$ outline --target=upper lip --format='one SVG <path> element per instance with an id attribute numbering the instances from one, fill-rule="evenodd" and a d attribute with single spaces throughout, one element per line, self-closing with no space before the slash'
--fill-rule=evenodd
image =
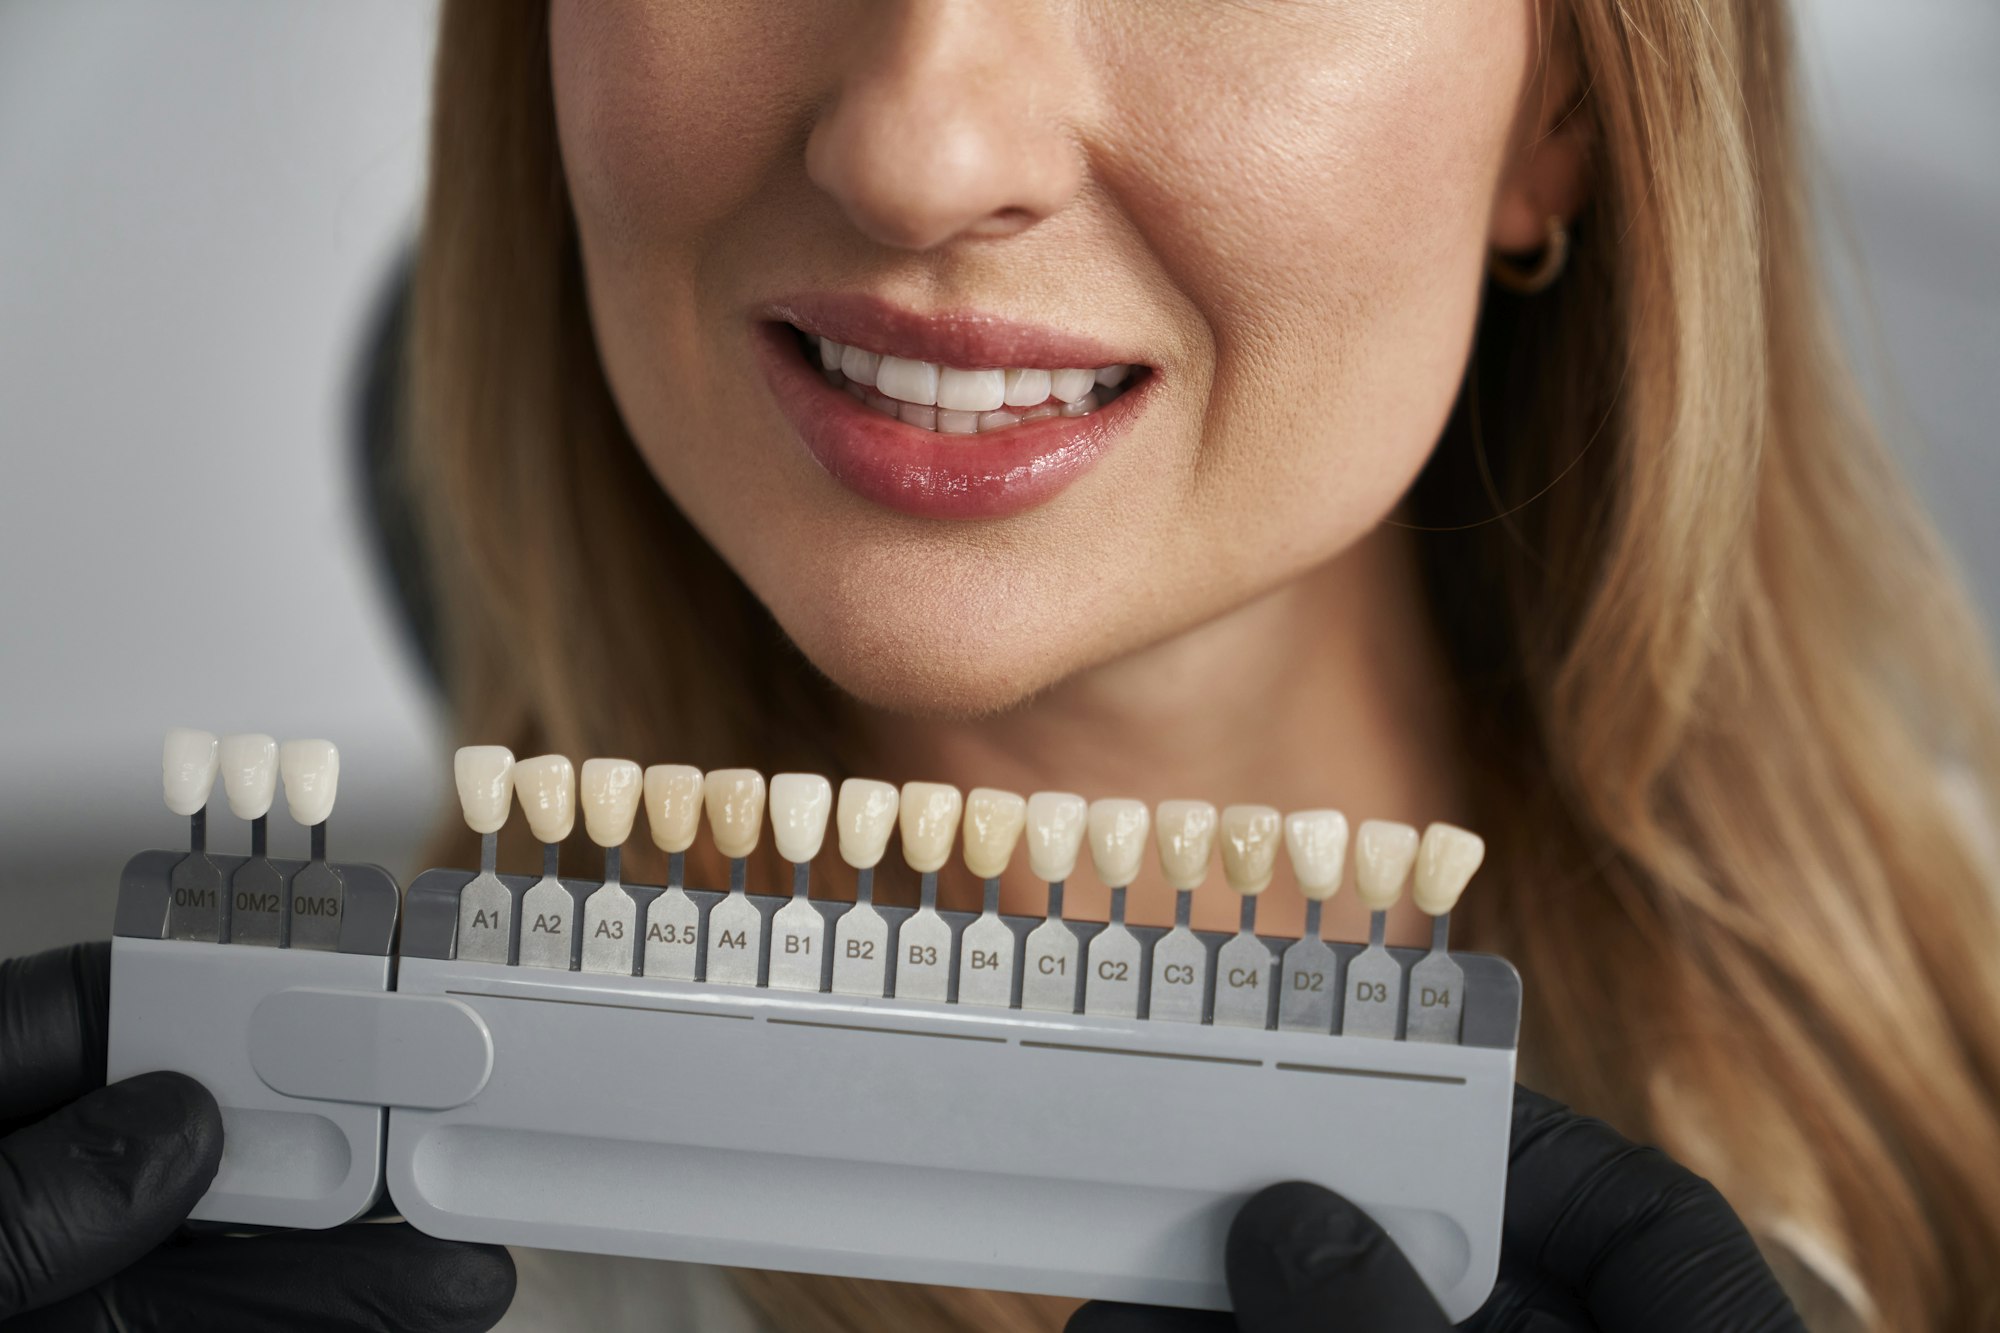
<path id="1" fill-rule="evenodd" d="M 789 322 L 808 333 L 888 355 L 966 369 L 1000 367 L 1032 369 L 1097 368 L 1116 364 L 1145 365 L 1143 361 L 1095 338 L 1010 320 L 978 310 L 956 309 L 924 314 L 866 293 L 803 292 L 772 300 L 757 309 L 757 318 Z"/>

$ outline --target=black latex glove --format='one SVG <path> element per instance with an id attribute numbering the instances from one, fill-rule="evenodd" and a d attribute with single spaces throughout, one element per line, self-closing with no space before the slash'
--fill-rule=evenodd
<path id="1" fill-rule="evenodd" d="M 1516 1087 L 1500 1272 L 1492 1297 L 1462 1328 L 1495 1333 L 1802 1333 L 1805 1327 L 1734 1211 L 1713 1187 L 1657 1150 L 1632 1144 L 1601 1121 L 1576 1115 L 1550 1098 Z M 1361 1333 L 1440 1333 L 1452 1327 L 1406 1258 L 1377 1224 L 1341 1196 L 1314 1184 L 1291 1182 L 1266 1187 L 1243 1205 L 1227 1236 L 1224 1267 L 1235 1315 L 1102 1303 L 1083 1305 L 1067 1324 L 1067 1333 L 1302 1333 L 1306 1329 Z"/>
<path id="2" fill-rule="evenodd" d="M 435 1241 L 405 1225 L 367 1223 L 321 1232 L 299 1231 L 247 1237 L 177 1233 L 215 1174 L 222 1151 L 223 1125 L 214 1099 L 196 1080 L 162 1071 L 104 1086 L 110 952 L 108 943 L 93 943 L 0 962 L 0 1178 L 0 1333 L 58 1329 L 71 1333 L 149 1333 L 153 1330 L 252 1331 L 477 1333 L 498 1321 L 512 1299 L 515 1271 L 504 1248 Z"/>

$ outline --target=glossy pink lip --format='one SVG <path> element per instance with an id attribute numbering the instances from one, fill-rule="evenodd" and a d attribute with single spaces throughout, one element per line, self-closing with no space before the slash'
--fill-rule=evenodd
<path id="1" fill-rule="evenodd" d="M 817 361 L 808 361 L 796 332 L 772 315 L 753 324 L 753 344 L 776 400 L 810 453 L 832 477 L 860 496 L 904 513 L 927 518 L 972 519 L 1010 516 L 1047 501 L 1089 469 L 1148 404 L 1157 372 L 1143 371 L 1115 401 L 1085 416 L 1045 418 L 989 434 L 949 437 L 888 417 L 829 384 Z M 981 365 L 1064 368 L 1118 363 L 1075 340 L 1028 329 L 1041 349 L 1011 341 L 1019 331 L 995 333 L 991 326 L 926 326 L 903 323 L 901 339 L 849 330 L 856 344 L 878 349 L 909 348 L 912 356 L 975 368 Z M 1000 349 L 1005 358 L 986 352 L 966 358 L 914 350 L 920 341 L 930 348 L 957 337 L 962 348 Z M 1065 356 L 1083 349 L 1088 355 L 1049 361 L 1050 350 Z"/>
<path id="2" fill-rule="evenodd" d="M 967 369 L 1006 367 L 1030 369 L 1097 368 L 1117 364 L 1145 365 L 1144 359 L 1096 340 L 1045 327 L 1023 324 L 975 311 L 947 311 L 925 316 L 869 294 L 799 293 L 767 303 L 753 313 L 756 319 L 789 322 L 808 332 L 884 354 Z"/>

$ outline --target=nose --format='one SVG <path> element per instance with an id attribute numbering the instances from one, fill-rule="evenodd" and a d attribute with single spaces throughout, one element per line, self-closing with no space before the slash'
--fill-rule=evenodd
<path id="1" fill-rule="evenodd" d="M 1015 234 L 1058 212 L 1080 187 L 1084 166 L 1071 119 L 1086 73 L 1055 7 L 1031 0 L 888 0 L 856 10 L 868 17 L 842 48 L 838 90 L 809 135 L 805 159 L 810 180 L 838 202 L 856 227 L 883 245 L 914 250 L 930 249 L 958 237 L 1001 237 Z"/>

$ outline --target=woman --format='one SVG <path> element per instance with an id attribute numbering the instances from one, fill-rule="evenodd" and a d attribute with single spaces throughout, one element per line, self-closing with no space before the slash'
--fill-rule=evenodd
<path id="1" fill-rule="evenodd" d="M 430 199 L 416 284 L 410 480 L 426 530 L 457 730 L 514 747 L 1145 797 L 1193 795 L 1471 825 L 1493 849 L 1463 908 L 1466 944 L 1510 957 L 1526 978 L 1525 1079 L 1662 1146 L 1721 1186 L 1819 1325 L 1958 1330 L 1994 1317 L 2000 1223 L 2000 990 L 1991 881 L 1952 790 L 1991 811 L 2000 723 L 1983 644 L 1837 362 L 1813 270 L 1785 15 L 1768 0 L 1517 0 L 1477 7 L 1370 0 L 1291 5 L 646 5 L 633 0 L 459 0 L 443 16 Z M 1107 427 L 1054 452 L 1002 417 L 934 421 L 899 379 L 856 408 L 915 429 L 846 426 L 819 339 L 946 365 L 1082 366 L 1133 401 L 1085 404 Z M 1036 1327 L 1036 1303 L 741 1274 L 747 1299 L 786 1328 L 891 1325 L 977 1299 L 980 1320 Z"/>

